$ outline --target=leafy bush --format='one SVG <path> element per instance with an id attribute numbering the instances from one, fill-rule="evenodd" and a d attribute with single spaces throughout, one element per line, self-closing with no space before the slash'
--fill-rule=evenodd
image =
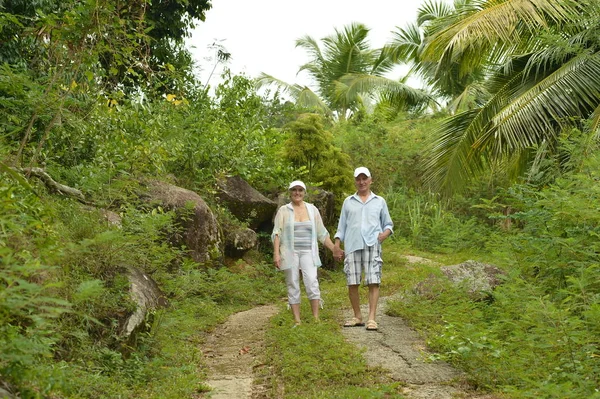
<path id="1" fill-rule="evenodd" d="M 39 256 L 58 249 L 53 229 L 46 223 L 50 217 L 49 211 L 33 193 L 27 189 L 6 180 L 5 174 L 0 181 L 0 374 L 5 382 L 17 387 L 25 397 L 33 395 L 33 391 L 47 392 L 53 388 L 57 381 L 53 381 L 53 377 L 42 372 L 39 364 L 52 355 L 54 348 L 60 337 L 56 327 L 58 318 L 66 312 L 70 312 L 70 303 L 54 296 L 57 284 L 56 269 L 43 263 Z"/>

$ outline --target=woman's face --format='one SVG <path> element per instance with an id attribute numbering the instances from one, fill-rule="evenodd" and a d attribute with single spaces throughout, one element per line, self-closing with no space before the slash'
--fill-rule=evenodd
<path id="1" fill-rule="evenodd" d="M 289 190 L 291 201 L 297 203 L 303 201 L 305 195 L 305 191 L 302 187 L 298 186 L 295 186 Z"/>

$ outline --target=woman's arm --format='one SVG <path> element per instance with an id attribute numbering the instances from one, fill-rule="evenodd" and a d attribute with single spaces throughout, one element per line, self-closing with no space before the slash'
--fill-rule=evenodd
<path id="1" fill-rule="evenodd" d="M 274 239 L 273 240 L 273 259 L 276 269 L 280 269 L 281 264 L 280 249 L 280 240 L 279 235 L 275 235 Z"/>

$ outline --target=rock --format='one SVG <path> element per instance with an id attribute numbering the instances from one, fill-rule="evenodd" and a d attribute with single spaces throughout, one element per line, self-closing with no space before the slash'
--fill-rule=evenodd
<path id="1" fill-rule="evenodd" d="M 238 227 L 230 230 L 228 229 L 224 229 L 225 243 L 225 255 L 232 257 L 237 257 L 250 249 L 255 248 L 258 242 L 258 237 L 256 232 L 248 228 L 242 228 Z"/>
<path id="2" fill-rule="evenodd" d="M 168 302 L 165 296 L 156 283 L 149 275 L 138 269 L 130 267 L 128 277 L 130 284 L 130 294 L 132 299 L 136 304 L 136 311 L 126 320 L 123 330 L 123 335 L 129 337 L 135 331 L 141 328 L 145 323 L 147 312 L 168 306 Z"/>
<path id="3" fill-rule="evenodd" d="M 460 264 L 440 267 L 440 271 L 442 272 L 445 279 L 454 285 L 464 287 L 473 299 L 483 299 L 491 293 L 493 289 L 502 283 L 502 276 L 507 274 L 496 266 L 479 262 L 472 260 L 468 260 Z M 439 276 L 430 275 L 427 279 L 417 284 L 414 291 L 423 296 L 433 298 L 443 289 L 444 283 Z"/>
<path id="4" fill-rule="evenodd" d="M 122 220 L 121 216 L 117 213 L 109 210 L 103 209 L 101 211 L 104 221 L 110 226 L 121 228 L 122 226 Z"/>
<path id="5" fill-rule="evenodd" d="M 316 187 L 308 187 L 307 190 L 306 201 L 315 205 L 319 210 L 325 226 L 330 226 L 337 225 L 338 216 L 335 212 L 335 199 L 333 193 Z M 335 235 L 335 231 L 331 233 Z"/>
<path id="6" fill-rule="evenodd" d="M 277 208 L 277 204 L 260 193 L 239 176 L 232 176 L 219 180 L 217 183 L 219 191 L 217 197 L 224 202 L 231 213 L 239 220 L 247 223 L 252 230 L 269 231 L 272 229 L 272 218 Z"/>
<path id="7" fill-rule="evenodd" d="M 195 192 L 163 182 L 154 181 L 149 184 L 149 195 L 148 202 L 158 202 L 166 209 L 175 210 L 179 217 L 178 223 L 181 227 L 181 232 L 170 237 L 173 244 L 180 246 L 184 245 L 189 251 L 190 256 L 199 263 L 222 258 L 222 249 L 223 243 L 222 234 L 215 216 L 204 200 Z"/>

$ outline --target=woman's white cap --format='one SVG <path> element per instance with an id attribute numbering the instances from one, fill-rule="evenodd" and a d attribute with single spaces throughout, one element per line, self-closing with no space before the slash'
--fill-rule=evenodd
<path id="1" fill-rule="evenodd" d="M 304 183 L 302 181 L 298 180 L 291 182 L 288 188 L 288 190 L 290 190 L 294 187 L 298 186 L 302 188 L 306 191 L 306 187 Z"/>
<path id="2" fill-rule="evenodd" d="M 364 174 L 368 177 L 371 177 L 371 174 L 368 168 L 364 167 L 359 167 L 355 169 L 354 173 L 354 177 L 358 177 L 360 174 Z"/>

